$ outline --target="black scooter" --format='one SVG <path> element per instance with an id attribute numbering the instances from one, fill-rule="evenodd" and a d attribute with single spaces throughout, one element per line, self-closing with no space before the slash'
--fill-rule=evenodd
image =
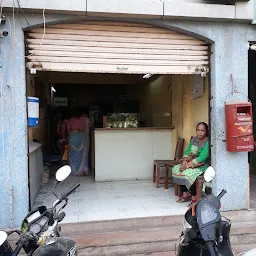
<path id="1" fill-rule="evenodd" d="M 65 218 L 65 212 L 61 212 L 66 206 L 68 202 L 68 196 L 76 190 L 81 184 L 76 184 L 58 198 L 55 192 L 57 185 L 71 174 L 71 168 L 67 165 L 62 167 L 56 172 L 56 181 L 53 192 L 58 199 L 53 204 L 52 208 L 48 209 L 44 206 L 39 207 L 33 210 L 24 218 L 21 230 L 16 230 L 9 232 L 0 231 L 0 256 L 14 256 L 18 255 L 22 247 L 28 256 L 73 256 L 77 255 L 77 248 L 75 242 L 69 239 L 64 239 L 60 237 L 61 228 L 58 224 Z M 20 237 L 16 245 L 14 252 L 7 240 L 8 236 L 13 233 L 17 233 Z M 61 204 L 62 205 L 57 212 L 57 206 Z"/>
<path id="2" fill-rule="evenodd" d="M 206 193 L 204 197 L 198 203 L 193 206 L 186 212 L 183 224 L 184 228 L 181 234 L 180 239 L 177 256 L 234 256 L 231 248 L 230 241 L 230 235 L 231 223 L 228 219 L 221 217 L 219 209 L 220 209 L 220 199 L 225 195 L 226 191 L 224 190 L 216 197 L 211 194 L 211 189 L 207 187 L 205 188 Z M 215 171 L 211 166 L 205 172 L 204 178 L 208 183 L 212 180 L 215 175 Z"/>

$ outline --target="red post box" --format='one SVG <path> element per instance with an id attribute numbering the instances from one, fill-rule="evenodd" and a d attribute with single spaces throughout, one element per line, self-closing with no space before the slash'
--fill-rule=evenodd
<path id="1" fill-rule="evenodd" d="M 227 151 L 236 152 L 247 152 L 254 151 L 254 143 L 253 128 L 252 105 L 249 101 L 244 103 L 230 103 L 225 105 L 226 123 L 226 139 Z"/>

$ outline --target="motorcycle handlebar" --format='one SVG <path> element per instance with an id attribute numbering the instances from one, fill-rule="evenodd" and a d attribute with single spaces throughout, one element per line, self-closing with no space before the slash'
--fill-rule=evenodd
<path id="1" fill-rule="evenodd" d="M 227 191 L 223 189 L 219 195 L 216 197 L 220 200 L 227 192 Z"/>
<path id="2" fill-rule="evenodd" d="M 74 192 L 74 190 L 75 190 L 81 185 L 78 183 L 76 184 L 63 194 L 62 194 L 61 198 L 63 199 L 68 197 L 70 194 Z"/>

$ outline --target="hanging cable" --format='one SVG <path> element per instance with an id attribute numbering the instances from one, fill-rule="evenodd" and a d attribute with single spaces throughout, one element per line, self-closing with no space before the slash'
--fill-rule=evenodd
<path id="1" fill-rule="evenodd" d="M 18 0 L 16 0 L 19 8 L 21 10 L 22 14 L 28 25 L 30 28 L 30 25 L 28 21 L 22 8 L 20 4 L 20 1 Z"/>

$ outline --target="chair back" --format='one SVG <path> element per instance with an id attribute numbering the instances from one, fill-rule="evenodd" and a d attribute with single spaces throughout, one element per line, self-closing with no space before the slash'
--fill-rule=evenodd
<path id="1" fill-rule="evenodd" d="M 179 161 L 183 156 L 183 151 L 185 140 L 186 139 L 178 138 L 177 141 L 175 152 L 174 156 L 174 160 Z"/>

